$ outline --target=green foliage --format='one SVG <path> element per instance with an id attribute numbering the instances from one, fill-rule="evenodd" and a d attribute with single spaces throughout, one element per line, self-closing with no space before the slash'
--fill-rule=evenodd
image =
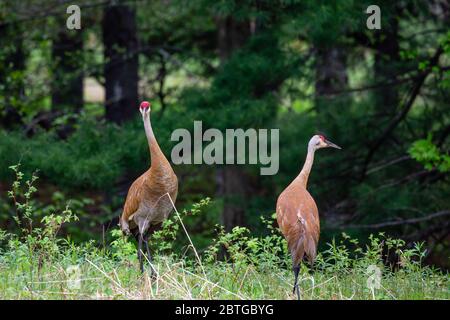
<path id="1" fill-rule="evenodd" d="M 110 242 L 112 253 L 112 257 L 122 260 L 131 260 L 135 257 L 136 253 L 136 248 L 134 244 L 128 240 L 128 238 L 124 236 L 121 230 L 117 229 L 111 230 L 111 234 L 114 240 Z"/>
<path id="2" fill-rule="evenodd" d="M 234 0 L 193 0 L 189 1 L 140 1 L 126 3 L 136 10 L 139 44 L 139 93 L 153 102 L 152 121 L 159 142 L 166 155 L 170 154 L 170 134 L 175 127 L 191 129 L 193 120 L 202 120 L 205 128 L 280 128 L 280 170 L 276 176 L 261 177 L 254 166 L 247 166 L 241 183 L 249 185 L 250 193 L 243 203 L 246 224 L 228 235 L 219 230 L 216 252 L 210 256 L 243 261 L 243 268 L 257 263 L 245 255 L 254 252 L 258 258 L 271 247 L 281 247 L 277 239 L 266 238 L 270 232 L 259 223 L 259 217 L 273 212 L 277 196 L 299 172 L 306 153 L 306 145 L 312 134 L 321 131 L 344 148 L 339 152 L 320 150 L 307 186 L 321 213 L 322 236 L 321 249 L 329 250 L 325 243 L 332 244 L 342 260 L 329 262 L 345 266 L 353 258 L 350 251 L 341 251 L 333 241 L 342 226 L 406 219 L 448 209 L 449 182 L 448 126 L 450 34 L 445 20 L 437 16 L 426 1 L 414 0 L 405 5 L 394 1 L 380 0 L 382 32 L 366 29 L 366 10 L 371 1 L 287 0 L 272 1 Z M 102 3 L 83 12 L 83 51 L 67 53 L 67 60 L 74 70 L 70 72 L 52 56 L 53 40 L 61 30 L 59 18 L 52 15 L 34 19 L 30 16 L 29 2 L 8 0 L 0 2 L 0 21 L 7 21 L 0 30 L 0 123 L 7 128 L 0 130 L 0 189 L 20 177 L 8 168 L 20 162 L 20 171 L 29 178 L 31 185 L 22 180 L 22 195 L 14 206 L 8 197 L 0 197 L 0 219 L 9 231 L 16 231 L 11 217 L 24 216 L 18 232 L 29 229 L 30 218 L 41 224 L 41 217 L 65 211 L 67 201 L 80 220 L 76 225 L 68 224 L 59 232 L 68 234 L 76 241 L 111 237 L 116 242 L 114 261 L 121 260 L 120 255 L 131 258 L 132 244 L 105 229 L 120 212 L 128 184 L 149 167 L 149 155 L 141 120 L 119 126 L 104 121 L 105 109 L 102 102 L 86 102 L 78 115 L 71 100 L 52 105 L 52 91 L 56 86 L 61 94 L 78 73 L 103 85 L 105 71 L 101 31 Z M 200 214 L 190 215 L 184 222 L 200 252 L 209 246 L 228 197 L 217 196 L 216 167 L 183 166 L 173 167 L 180 178 L 179 204 L 187 208 L 208 196 L 215 200 Z M 418 224 L 386 228 L 392 236 L 444 239 L 439 243 L 427 242 L 432 251 L 426 262 L 448 266 L 448 241 L 445 237 L 445 221 L 434 219 Z M 177 218 L 164 224 L 163 233 L 155 233 L 155 249 L 164 254 L 185 249 L 184 233 Z M 410 109 L 404 108 L 422 75 L 428 72 Z M 26 197 L 35 194 L 33 172 L 38 169 L 42 191 L 34 200 Z M 323 80 L 331 93 L 319 96 L 317 90 L 324 71 L 327 76 Z M 367 229 L 348 231 L 369 245 Z M 435 66 L 429 58 L 441 47 L 443 51 Z M 430 132 L 439 139 L 439 146 L 424 138 Z M 429 172 L 422 172 L 415 161 L 404 160 L 407 153 Z M 133 106 L 123 106 L 124 110 L 138 114 Z M 268 255 L 261 261 L 271 261 L 278 254 Z M 399 120 L 388 135 L 383 133 Z M 370 155 L 378 140 L 381 145 Z M 226 243 L 232 252 L 223 252 Z"/>
<path id="3" fill-rule="evenodd" d="M 209 246 L 205 253 L 205 262 L 210 263 L 219 263 L 219 256 L 225 253 L 226 257 L 225 262 L 231 262 L 236 269 L 246 268 L 251 265 L 259 270 L 269 270 L 274 267 L 278 268 L 282 266 L 285 267 L 289 266 L 290 260 L 286 255 L 287 249 L 287 243 L 279 232 L 279 230 L 274 228 L 273 223 L 275 218 L 273 215 L 271 219 L 260 217 L 270 234 L 261 237 L 257 237 L 251 236 L 250 230 L 244 227 L 235 227 L 227 234 L 222 226 L 217 225 L 218 233 L 217 238 L 213 240 L 213 244 Z"/>
<path id="4" fill-rule="evenodd" d="M 111 242 L 111 250 L 99 250 L 90 243 L 75 245 L 69 243 L 65 246 L 59 246 L 57 251 L 48 252 L 45 260 L 36 259 L 19 240 L 9 240 L 9 247 L 0 251 L 0 298 L 11 299 L 25 298 L 34 299 L 96 299 L 100 298 L 119 299 L 172 299 L 177 298 L 226 299 L 295 299 L 291 292 L 293 276 L 289 266 L 279 264 L 278 251 L 272 258 L 269 250 L 259 250 L 258 246 L 272 240 L 250 238 L 244 229 L 236 228 L 229 234 L 221 234 L 218 241 L 224 244 L 229 244 L 227 252 L 238 260 L 233 261 L 210 260 L 206 252 L 201 269 L 187 257 L 154 255 L 153 264 L 157 272 L 157 280 L 151 284 L 148 273 L 140 274 L 134 246 L 125 240 L 118 229 L 114 231 L 117 240 Z M 319 254 L 313 269 L 303 268 L 299 279 L 303 299 L 448 299 L 448 275 L 422 265 L 420 260 L 425 254 L 420 245 L 406 250 L 403 242 L 383 237 L 371 237 L 369 247 L 357 246 L 357 240 L 344 236 L 344 240 L 330 244 L 329 249 Z M 384 265 L 380 252 L 386 245 L 400 255 L 398 270 L 394 271 Z M 366 286 L 370 275 L 368 266 L 375 266 L 381 270 L 381 287 L 372 291 Z M 74 276 L 68 271 L 75 268 L 79 273 Z"/>
<path id="5" fill-rule="evenodd" d="M 181 236 L 180 232 L 181 232 L 180 226 L 182 219 L 189 216 L 194 217 L 200 215 L 210 204 L 210 198 L 206 197 L 208 198 L 202 199 L 198 203 L 193 203 L 190 209 L 184 209 L 179 216 L 177 212 L 173 212 L 172 216 L 165 220 L 162 224 L 161 230 L 155 231 L 150 238 L 150 242 L 153 246 L 158 254 L 171 254 L 174 250 L 177 239 Z"/>
<path id="6" fill-rule="evenodd" d="M 146 143 L 140 127 L 138 132 L 136 127 L 121 128 L 104 124 L 99 127 L 91 120 L 86 120 L 81 122 L 77 131 L 67 140 L 63 141 L 59 140 L 51 133 L 43 133 L 30 140 L 26 139 L 21 133 L 0 133 L 0 156 L 3 163 L 10 164 L 17 163 L 20 159 L 26 166 L 25 171 L 30 172 L 32 168 L 38 168 L 42 175 L 46 180 L 67 188 L 81 187 L 98 189 L 112 186 L 124 171 L 125 166 L 130 167 L 141 168 L 143 163 L 141 159 L 148 156 L 148 149 L 145 148 Z M 8 172 L 1 171 L 0 176 L 4 179 L 9 176 Z M 133 152 L 123 146 L 134 147 L 141 152 Z"/>
<path id="7" fill-rule="evenodd" d="M 210 88 L 203 89 L 191 88 L 184 91 L 181 98 L 188 112 L 192 113 L 191 118 L 202 119 L 204 128 L 211 127 L 222 129 L 233 127 L 238 128 L 258 128 L 270 123 L 276 112 L 276 99 L 273 93 L 290 73 L 290 66 L 284 62 L 283 53 L 279 48 L 276 38 L 271 34 L 264 34 L 253 37 L 246 46 L 231 56 L 229 60 L 222 66 L 220 71 L 213 80 Z M 258 117 L 253 116 L 258 113 Z"/>
<path id="8" fill-rule="evenodd" d="M 14 201 L 14 205 L 16 209 L 16 216 L 13 217 L 19 228 L 21 228 L 23 234 L 30 234 L 32 231 L 32 225 L 34 209 L 32 204 L 30 202 L 32 195 L 38 190 L 34 187 L 33 183 L 38 179 L 34 172 L 30 180 L 25 181 L 25 188 L 23 191 L 23 182 L 24 174 L 20 170 L 20 164 L 17 165 L 12 166 L 8 167 L 15 173 L 16 178 L 12 185 L 12 190 L 8 191 L 8 196 Z M 19 197 L 22 196 L 23 198 L 22 203 Z"/>
<path id="9" fill-rule="evenodd" d="M 432 136 L 428 135 L 427 139 L 422 139 L 418 140 L 412 144 L 408 151 L 412 158 L 421 163 L 427 170 L 431 170 L 435 168 L 439 171 L 444 173 L 450 171 L 450 155 L 446 154 L 440 152 L 436 145 L 432 141 Z"/>
<path id="10" fill-rule="evenodd" d="M 34 209 L 30 203 L 36 190 L 33 186 L 34 178 L 27 180 L 20 170 L 20 164 L 12 167 L 16 175 L 11 194 L 20 212 L 27 212 L 27 222 L 33 229 L 26 229 L 21 237 L 1 230 L 0 241 L 8 243 L 0 249 L 0 298 L 5 299 L 27 298 L 32 299 L 112 298 L 116 299 L 173 298 L 283 299 L 292 297 L 290 262 L 286 242 L 277 229 L 272 226 L 276 215 L 262 219 L 268 230 L 268 236 L 252 237 L 248 228 L 237 227 L 227 234 L 220 226 L 218 237 L 202 255 L 192 258 L 172 248 L 169 243 L 179 236 L 178 232 L 183 222 L 203 213 L 210 203 L 210 199 L 204 199 L 169 220 L 153 239 L 158 242 L 153 264 L 157 273 L 157 285 L 151 284 L 148 273 L 141 274 L 138 270 L 135 246 L 117 229 L 110 231 L 114 239 L 106 248 L 100 249 L 91 241 L 76 245 L 68 239 L 57 237 L 58 232 L 63 224 L 78 221 L 76 217 L 68 207 L 62 212 L 48 215 L 41 219 L 42 227 L 35 227 Z M 380 234 L 376 237 L 371 235 L 367 247 L 360 246 L 358 240 L 343 234 L 343 239 L 329 244 L 329 248 L 318 255 L 316 263 L 311 270 L 304 268 L 300 276 L 303 299 L 419 299 L 448 298 L 448 275 L 424 266 L 422 262 L 425 255 L 422 244 L 417 244 L 412 248 L 405 248 L 405 242 Z M 374 291 L 369 290 L 366 283 L 369 276 L 367 267 L 376 265 L 382 271 L 381 288 Z M 383 257 L 386 248 L 394 252 L 398 257 L 395 267 L 389 268 L 384 264 Z M 218 260 L 218 253 L 223 247 L 227 258 L 223 260 Z M 195 244 L 189 241 L 188 249 L 195 249 Z M 169 257 L 163 254 L 171 249 Z M 25 198 L 26 202 L 20 202 L 18 198 Z M 174 286 L 182 290 L 174 290 Z"/>
<path id="11" fill-rule="evenodd" d="M 59 245 L 63 240 L 56 237 L 63 224 L 78 221 L 78 218 L 67 205 L 63 211 L 58 213 L 49 213 L 41 218 L 39 217 L 39 213 L 34 206 L 33 195 L 37 190 L 33 184 L 38 179 L 34 173 L 29 180 L 24 180 L 24 175 L 20 170 L 20 164 L 9 167 L 14 171 L 16 178 L 12 185 L 12 190 L 8 191 L 8 195 L 12 200 L 16 211 L 16 215 L 12 217 L 21 231 L 19 235 L 2 233 L 2 239 L 9 238 L 8 244 L 9 248 L 24 253 L 18 255 L 25 257 L 26 253 L 29 257 L 28 262 L 32 263 L 35 256 L 38 256 L 39 268 L 43 260 L 48 259 L 56 259 L 59 252 Z M 40 218 L 39 222 L 35 221 Z"/>

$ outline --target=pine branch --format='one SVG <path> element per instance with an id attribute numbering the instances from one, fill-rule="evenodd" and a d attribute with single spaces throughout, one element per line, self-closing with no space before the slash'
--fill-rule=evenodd
<path id="1" fill-rule="evenodd" d="M 410 224 L 414 224 L 426 221 L 445 216 L 450 215 L 450 210 L 444 210 L 422 217 L 414 218 L 395 221 L 391 221 L 383 222 L 375 224 L 363 225 L 348 225 L 339 227 L 339 229 L 345 229 L 350 228 L 359 229 L 357 228 L 366 229 L 375 229 L 394 226 Z"/>

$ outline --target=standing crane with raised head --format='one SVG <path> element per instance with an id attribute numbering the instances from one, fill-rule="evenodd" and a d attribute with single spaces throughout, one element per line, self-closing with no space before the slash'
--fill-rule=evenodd
<path id="1" fill-rule="evenodd" d="M 315 135 L 309 140 L 307 156 L 303 167 L 300 173 L 280 195 L 278 198 L 276 207 L 277 221 L 282 233 L 286 239 L 288 244 L 288 248 L 292 257 L 293 266 L 293 270 L 295 278 L 294 282 L 293 293 L 297 292 L 298 299 L 300 299 L 300 293 L 298 285 L 298 277 L 300 269 L 300 264 L 305 254 L 311 264 L 315 260 L 320 231 L 320 225 L 317 205 L 307 189 L 308 178 L 313 164 L 315 151 L 319 149 L 329 147 L 341 149 L 339 146 L 329 141 L 322 135 Z"/>
<path id="2" fill-rule="evenodd" d="M 151 106 L 149 102 L 145 101 L 140 104 L 139 109 L 141 113 L 144 124 L 145 132 L 150 150 L 151 164 L 150 168 L 133 182 L 128 192 L 120 220 L 120 226 L 122 231 L 127 235 L 131 233 L 135 236 L 138 243 L 138 256 L 141 272 L 143 272 L 143 243 L 145 245 L 149 262 L 151 262 L 151 255 L 148 243 L 148 239 L 152 232 L 158 228 L 171 212 L 177 196 L 178 188 L 178 180 L 169 162 L 164 155 L 159 146 L 152 129 L 150 118 Z M 153 271 L 151 268 L 151 274 L 153 277 Z"/>

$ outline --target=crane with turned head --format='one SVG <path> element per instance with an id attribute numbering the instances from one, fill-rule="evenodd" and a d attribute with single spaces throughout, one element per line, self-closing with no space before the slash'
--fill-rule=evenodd
<path id="1" fill-rule="evenodd" d="M 143 272 L 143 244 L 145 245 L 147 254 L 148 261 L 151 262 L 151 255 L 148 242 L 149 237 L 167 218 L 173 209 L 173 204 L 176 200 L 178 189 L 178 180 L 169 162 L 164 155 L 160 148 L 153 132 L 150 120 L 150 116 L 151 106 L 149 102 L 145 101 L 140 104 L 140 109 L 142 116 L 145 132 L 150 150 L 151 162 L 150 168 L 133 182 L 128 192 L 120 220 L 120 226 L 123 232 L 127 235 L 131 233 L 135 236 L 138 243 L 138 256 L 141 272 Z M 153 269 L 151 273 L 153 277 Z"/>
<path id="2" fill-rule="evenodd" d="M 293 293 L 296 291 L 298 299 L 300 299 L 300 293 L 298 285 L 298 277 L 300 269 L 300 264 L 305 254 L 311 264 L 315 260 L 320 231 L 320 226 L 317 205 L 307 189 L 308 178 L 313 164 L 315 151 L 319 149 L 329 147 L 341 149 L 339 146 L 329 141 L 322 135 L 314 135 L 310 140 L 308 144 L 308 150 L 306 160 L 300 173 L 280 195 L 278 198 L 276 207 L 277 219 L 278 224 L 288 244 L 288 248 L 292 257 L 294 277 L 294 282 Z"/>

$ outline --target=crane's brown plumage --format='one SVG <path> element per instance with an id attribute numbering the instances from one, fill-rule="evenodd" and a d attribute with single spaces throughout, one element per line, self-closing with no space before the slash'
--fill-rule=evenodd
<path id="1" fill-rule="evenodd" d="M 139 244 L 138 250 L 138 254 L 141 270 L 143 270 L 142 261 L 142 242 L 145 242 L 149 261 L 151 258 L 148 246 L 148 237 L 151 232 L 166 219 L 173 209 L 172 202 L 175 203 L 178 190 L 178 183 L 177 178 L 167 159 L 162 152 L 153 133 L 150 120 L 150 104 L 147 102 L 142 102 L 140 108 L 143 119 L 145 131 L 149 146 L 151 158 L 151 167 L 137 179 L 133 183 L 129 189 L 120 220 L 120 225 L 123 232 L 127 234 L 131 232 L 136 236 Z"/>
<path id="2" fill-rule="evenodd" d="M 287 187 L 279 197 L 277 204 L 277 221 L 281 230 L 287 241 L 289 250 L 292 256 L 293 264 L 298 265 L 305 254 L 310 262 L 314 261 L 316 254 L 316 249 L 319 238 L 320 230 L 318 211 L 317 207 L 312 197 L 306 189 L 298 181 L 294 181 L 291 185 Z"/>
<path id="3" fill-rule="evenodd" d="M 277 221 L 281 231 L 287 241 L 289 250 L 292 256 L 293 268 L 295 277 L 294 288 L 294 292 L 297 288 L 297 295 L 300 299 L 299 289 L 297 283 L 300 263 L 305 255 L 311 263 L 315 260 L 320 232 L 320 225 L 317 205 L 307 189 L 307 183 L 314 159 L 314 154 L 317 149 L 327 147 L 341 148 L 325 139 L 325 137 L 320 135 L 314 135 L 308 143 L 308 152 L 305 163 L 300 173 L 280 195 L 278 198 L 276 207 Z"/>

